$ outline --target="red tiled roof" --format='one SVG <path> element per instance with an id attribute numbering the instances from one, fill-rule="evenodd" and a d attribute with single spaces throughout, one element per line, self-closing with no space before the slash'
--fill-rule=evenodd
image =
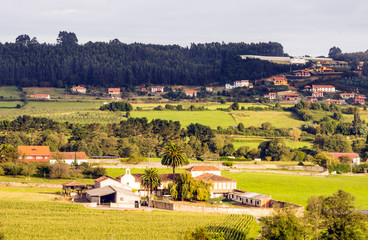
<path id="1" fill-rule="evenodd" d="M 195 90 L 186 90 L 185 93 L 197 93 L 197 91 Z"/>
<path id="2" fill-rule="evenodd" d="M 359 156 L 359 154 L 355 153 L 340 153 L 334 152 L 330 152 L 328 153 L 334 157 L 334 158 L 338 158 L 342 156 L 350 156 L 352 158 L 358 158 Z"/>
<path id="3" fill-rule="evenodd" d="M 220 169 L 213 166 L 193 166 L 187 169 L 185 170 L 190 171 L 221 171 Z"/>
<path id="4" fill-rule="evenodd" d="M 312 85 L 312 88 L 336 88 L 334 86 L 330 85 Z"/>
<path id="5" fill-rule="evenodd" d="M 214 182 L 236 182 L 235 180 L 228 178 L 213 174 L 209 173 L 205 173 L 203 174 L 194 178 L 197 180 L 199 180 L 210 181 L 210 180 Z"/>
<path id="6" fill-rule="evenodd" d="M 68 183 L 63 183 L 62 186 L 87 186 L 84 184 L 80 183 L 73 180 L 74 181 L 66 182 Z"/>
<path id="7" fill-rule="evenodd" d="M 87 89 L 84 87 L 79 86 L 76 86 L 72 87 L 72 89 Z"/>
<path id="8" fill-rule="evenodd" d="M 50 150 L 49 146 L 18 146 L 18 153 L 19 155 L 23 154 L 28 155 L 50 155 Z"/>
<path id="9" fill-rule="evenodd" d="M 108 88 L 108 92 L 120 92 L 120 88 Z"/>
<path id="10" fill-rule="evenodd" d="M 59 154 L 61 155 L 63 159 L 72 159 L 83 160 L 88 159 L 88 158 L 85 153 L 86 152 L 51 152 L 51 157 L 54 158 L 58 157 L 57 154 Z"/>
<path id="11" fill-rule="evenodd" d="M 161 178 L 161 181 L 164 182 L 168 182 L 175 181 L 180 175 L 179 173 L 175 173 L 175 175 L 171 174 L 160 174 Z"/>

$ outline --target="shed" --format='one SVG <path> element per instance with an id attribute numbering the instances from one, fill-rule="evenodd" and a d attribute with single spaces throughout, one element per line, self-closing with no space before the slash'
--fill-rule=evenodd
<path id="1" fill-rule="evenodd" d="M 90 190 L 86 192 L 86 198 L 91 202 L 95 202 L 99 205 L 109 205 L 112 207 L 136 208 L 140 207 L 139 206 L 140 200 L 140 196 L 139 196 L 131 191 L 120 188 L 113 186 L 106 186 L 104 187 Z"/>

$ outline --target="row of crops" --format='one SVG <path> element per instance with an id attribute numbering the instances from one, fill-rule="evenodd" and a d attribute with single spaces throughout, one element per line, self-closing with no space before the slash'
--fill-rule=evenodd
<path id="1" fill-rule="evenodd" d="M 244 215 L 232 214 L 226 216 L 222 221 L 206 226 L 208 233 L 223 233 L 226 240 L 230 240 L 234 239 L 238 240 L 245 239 L 255 239 L 258 234 L 258 230 L 256 229 L 258 225 L 256 222 L 254 217 L 249 215 Z"/>

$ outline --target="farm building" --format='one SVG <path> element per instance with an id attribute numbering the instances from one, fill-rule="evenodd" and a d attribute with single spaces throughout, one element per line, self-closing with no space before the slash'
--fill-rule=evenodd
<path id="1" fill-rule="evenodd" d="M 213 92 L 213 89 L 215 88 L 211 87 L 206 87 L 206 91 L 209 92 Z"/>
<path id="2" fill-rule="evenodd" d="M 185 90 L 186 97 L 187 96 L 192 97 L 196 97 L 197 95 L 197 91 L 195 90 Z"/>
<path id="3" fill-rule="evenodd" d="M 352 164 L 355 165 L 360 165 L 360 158 L 359 154 L 355 153 L 342 153 L 330 152 L 328 153 L 334 157 L 334 158 L 338 159 L 340 157 L 345 156 L 349 156 L 352 160 Z"/>
<path id="4" fill-rule="evenodd" d="M 98 205 L 109 205 L 110 207 L 133 208 L 140 208 L 140 196 L 132 192 L 132 191 L 121 188 L 114 186 L 108 185 L 101 188 L 97 188 L 90 190 L 86 191 L 86 199 L 92 203 L 96 203 Z"/>
<path id="5" fill-rule="evenodd" d="M 312 85 L 312 87 L 311 91 L 314 92 L 335 92 L 336 90 L 334 86 L 330 85 Z"/>
<path id="6" fill-rule="evenodd" d="M 270 92 L 269 94 L 265 95 L 264 94 L 264 98 L 268 98 L 270 100 L 275 100 L 277 96 L 278 95 L 274 92 Z"/>
<path id="7" fill-rule="evenodd" d="M 120 88 L 108 88 L 108 94 L 112 94 L 110 95 L 115 94 L 120 94 Z"/>
<path id="8" fill-rule="evenodd" d="M 37 94 L 33 95 L 30 95 L 30 99 L 31 98 L 37 99 L 50 100 L 50 95 L 48 94 Z"/>
<path id="9" fill-rule="evenodd" d="M 88 158 L 85 152 L 52 152 L 51 155 L 50 163 L 54 163 L 58 160 L 62 161 L 70 165 L 74 164 L 72 163 L 76 163 L 79 165 L 83 163 L 87 163 L 88 162 Z"/>
<path id="10" fill-rule="evenodd" d="M 81 93 L 85 94 L 87 91 L 88 90 L 84 87 L 79 86 L 75 86 L 71 88 L 71 91 L 77 93 Z"/>
<path id="11" fill-rule="evenodd" d="M 164 86 L 152 86 L 151 88 L 151 92 L 154 93 L 160 93 L 164 92 Z"/>
<path id="12" fill-rule="evenodd" d="M 365 104 L 365 96 L 356 96 L 353 100 L 353 104 L 361 104 L 361 105 Z"/>
<path id="13" fill-rule="evenodd" d="M 340 93 L 341 98 L 346 99 L 354 98 L 355 97 L 355 93 Z"/>
<path id="14" fill-rule="evenodd" d="M 288 82 L 285 76 L 281 75 L 283 76 L 275 76 L 268 79 L 268 81 L 272 82 L 275 86 L 286 85 L 288 85 Z"/>
<path id="15" fill-rule="evenodd" d="M 235 180 L 224 177 L 223 177 L 219 175 L 208 173 L 204 173 L 194 178 L 197 180 L 202 180 L 206 182 L 212 182 L 213 186 L 212 188 L 211 186 L 211 197 L 219 197 L 232 191 L 237 188 L 236 187 L 237 182 Z"/>
<path id="16" fill-rule="evenodd" d="M 18 158 L 20 161 L 33 162 L 49 162 L 51 157 L 51 155 L 49 146 L 18 146 Z"/>
<path id="17" fill-rule="evenodd" d="M 227 199 L 250 206 L 259 207 L 270 207 L 270 203 L 272 199 L 271 196 L 257 193 L 242 191 L 237 189 L 232 192 L 228 194 L 227 195 Z"/>

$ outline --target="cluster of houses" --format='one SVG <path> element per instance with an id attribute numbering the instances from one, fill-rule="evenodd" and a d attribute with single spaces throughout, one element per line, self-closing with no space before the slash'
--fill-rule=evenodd
<path id="1" fill-rule="evenodd" d="M 51 152 L 49 146 L 18 146 L 18 160 L 28 162 L 48 162 L 53 164 L 58 161 L 62 161 L 70 165 L 75 164 L 79 165 L 83 163 L 88 163 L 88 158 L 84 152 Z"/>

